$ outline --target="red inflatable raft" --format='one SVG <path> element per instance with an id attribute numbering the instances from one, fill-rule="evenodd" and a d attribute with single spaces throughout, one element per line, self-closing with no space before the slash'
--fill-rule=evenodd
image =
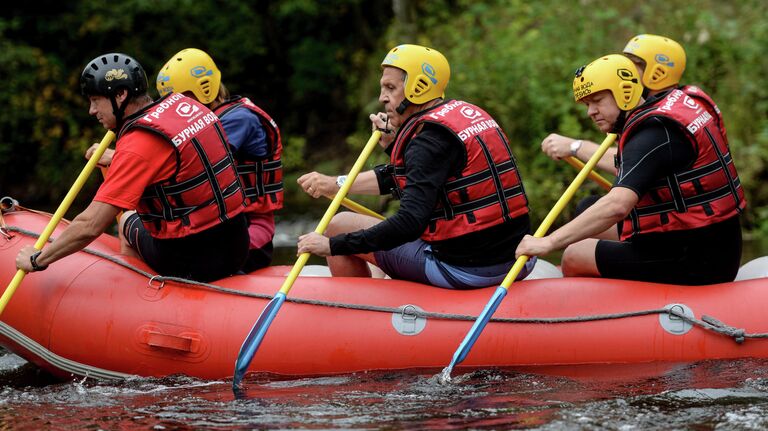
<path id="1" fill-rule="evenodd" d="M 76 253 L 52 265 L 46 271 L 28 274 L 0 317 L 0 345 L 56 375 L 113 378 L 183 374 L 208 379 L 231 377 L 241 343 L 290 268 L 275 267 L 249 275 L 231 277 L 206 286 L 152 278 L 151 270 L 140 262 L 117 254 L 117 240 L 104 234 L 84 252 Z M 658 361 L 685 362 L 707 359 L 768 357 L 768 341 L 755 336 L 768 331 L 765 306 L 768 301 L 768 280 L 761 278 L 711 286 L 691 287 L 589 278 L 552 278 L 516 282 L 461 366 L 487 367 L 576 364 L 643 363 Z M 471 291 L 453 291 L 393 280 L 301 276 L 297 280 L 251 364 L 251 371 L 293 375 L 316 375 L 373 370 L 423 368 L 440 369 L 447 365 L 474 320 L 493 294 L 495 286 Z M 3 214 L 13 238 L 0 236 L 0 273 L 6 286 L 15 273 L 14 258 L 20 248 L 33 243 L 50 218 L 46 215 L 19 209 Z"/>

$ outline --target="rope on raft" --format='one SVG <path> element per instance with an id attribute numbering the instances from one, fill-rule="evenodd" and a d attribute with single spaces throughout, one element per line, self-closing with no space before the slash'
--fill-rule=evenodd
<path id="1" fill-rule="evenodd" d="M 768 333 L 748 333 L 743 329 L 730 326 L 713 317 L 705 315 L 700 319 L 686 315 L 672 308 L 659 308 L 655 309 L 583 316 L 548 318 L 506 318 L 492 317 L 489 321 L 499 323 L 524 324 L 557 324 L 587 322 L 627 318 L 658 314 L 668 314 L 695 326 L 732 338 L 739 345 L 749 338 L 768 338 Z M 212 284 L 177 277 L 165 276 L 150 273 L 117 258 L 95 250 L 86 248 L 81 251 L 114 263 L 142 275 L 148 279 L 149 283 L 160 282 L 159 288 L 163 287 L 165 282 L 173 282 L 185 285 L 204 288 L 226 294 L 268 300 L 273 299 L 273 295 L 241 291 Z M 405 313 L 402 308 L 332 302 L 291 297 L 287 297 L 286 301 L 291 303 L 386 313 Z M 409 307 L 408 316 L 414 318 L 429 318 L 442 320 L 475 321 L 478 316 L 422 311 Z M 39 237 L 38 233 L 14 226 L 8 226 L 7 230 L 17 232 L 35 238 Z M 47 241 L 52 242 L 52 238 Z"/>

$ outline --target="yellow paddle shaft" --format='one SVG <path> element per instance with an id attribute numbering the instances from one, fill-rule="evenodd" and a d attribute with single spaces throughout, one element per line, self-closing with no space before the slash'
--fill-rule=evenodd
<path id="1" fill-rule="evenodd" d="M 612 188 L 612 184 L 606 179 L 594 170 L 589 170 L 588 177 L 605 190 L 608 191 Z M 566 157 L 564 160 L 569 164 L 578 170 L 582 169 L 585 165 L 582 161 L 574 157 Z"/>
<path id="2" fill-rule="evenodd" d="M 380 220 L 384 220 L 385 218 L 384 216 L 348 198 L 344 198 L 341 205 L 350 210 L 356 213 L 376 218 Z"/>
<path id="3" fill-rule="evenodd" d="M 374 131 L 365 146 L 362 152 L 347 175 L 347 179 L 339 191 L 333 199 L 314 232 L 320 234 L 324 232 L 331 220 L 338 210 L 342 202 L 363 166 L 376 146 L 381 136 L 381 131 Z M 280 292 L 287 295 L 296 279 L 309 258 L 310 253 L 302 253 L 297 260 L 282 286 Z"/>
<path id="4" fill-rule="evenodd" d="M 568 203 L 589 174 L 594 168 L 599 160 L 616 139 L 616 134 L 608 134 L 597 150 L 588 161 L 581 169 L 576 177 L 546 216 L 539 227 L 533 235 L 535 237 L 543 237 L 549 229 L 562 210 Z M 530 257 L 524 255 L 519 257 L 501 284 L 501 287 L 508 289 Z"/>
<path id="5" fill-rule="evenodd" d="M 114 132 L 108 131 L 98 146 L 95 152 L 79 175 L 45 228 L 35 243 L 33 247 L 40 251 L 48 240 L 53 231 L 59 222 L 63 217 L 80 191 L 97 164 L 102 155 L 115 137 Z M 22 281 L 27 272 L 19 269 L 8 286 L 0 299 L 0 315 L 1 315 L 10 299 Z"/>

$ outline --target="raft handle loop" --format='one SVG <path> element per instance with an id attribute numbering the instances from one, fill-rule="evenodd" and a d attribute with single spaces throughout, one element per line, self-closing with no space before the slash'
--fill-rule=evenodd
<path id="1" fill-rule="evenodd" d="M 165 279 L 160 275 L 154 275 L 149 279 L 148 284 L 149 287 L 154 289 L 159 290 L 163 288 L 165 283 Z M 159 286 L 154 286 L 153 283 L 155 280 L 159 280 L 160 282 Z"/>
<path id="2" fill-rule="evenodd" d="M 0 235 L 7 240 L 11 240 L 15 235 L 11 234 L 4 220 L 1 213 L 15 211 L 16 205 L 17 207 L 19 202 L 8 196 L 4 196 L 6 197 L 0 198 Z"/>
<path id="3" fill-rule="evenodd" d="M 8 212 L 15 211 L 16 207 L 18 207 L 19 203 L 18 201 L 9 196 L 5 196 L 0 199 L 0 209 L 3 212 Z"/>
<path id="4" fill-rule="evenodd" d="M 416 306 L 408 304 L 403 306 L 401 314 L 403 320 L 408 320 L 415 321 L 419 316 L 419 312 Z"/>

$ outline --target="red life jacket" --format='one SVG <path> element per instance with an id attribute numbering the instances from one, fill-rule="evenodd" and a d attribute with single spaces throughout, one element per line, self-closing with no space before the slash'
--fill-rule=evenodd
<path id="1" fill-rule="evenodd" d="M 253 159 L 244 154 L 235 154 L 238 174 L 242 183 L 248 202 L 246 212 L 259 213 L 267 213 L 283 208 L 283 177 L 281 157 L 282 147 L 280 132 L 276 123 L 268 114 L 252 102 L 248 98 L 236 96 L 218 107 L 213 111 L 222 119 L 230 112 L 240 107 L 247 108 L 258 116 L 266 132 L 267 154 L 264 158 Z"/>
<path id="2" fill-rule="evenodd" d="M 390 168 L 397 187 L 396 193 L 402 196 L 406 184 L 404 155 L 406 147 L 419 132 L 424 122 L 442 126 L 453 132 L 466 148 L 467 162 L 458 176 L 449 178 L 440 191 L 438 202 L 429 225 L 421 237 L 426 241 L 438 241 L 457 237 L 485 229 L 528 213 L 528 203 L 514 157 L 509 147 L 507 138 L 502 130 L 490 115 L 478 107 L 463 101 L 449 100 L 412 116 L 400 129 L 392 147 Z"/>
<path id="3" fill-rule="evenodd" d="M 217 116 L 202 104 L 181 94 L 171 93 L 148 106 L 127 120 L 118 134 L 118 138 L 133 129 L 139 128 L 162 136 L 176 151 L 176 171 L 173 176 L 147 187 L 140 200 L 137 210 L 145 226 L 153 237 L 164 239 L 184 237 L 202 231 L 219 224 L 241 213 L 245 207 L 245 198 L 221 124 Z"/>
<path id="4" fill-rule="evenodd" d="M 630 114 L 624 127 L 619 144 L 619 154 L 622 154 L 626 142 L 635 128 L 649 118 L 660 117 L 673 120 L 684 133 L 695 150 L 697 155 L 694 163 L 688 170 L 674 174 L 662 179 L 650 190 L 642 196 L 621 227 L 621 239 L 625 240 L 637 234 L 695 229 L 729 219 L 742 211 L 746 206 L 744 194 L 729 148 L 721 113 L 710 97 L 697 87 L 687 86 L 670 91 L 665 97 L 649 105 L 642 105 Z"/>

